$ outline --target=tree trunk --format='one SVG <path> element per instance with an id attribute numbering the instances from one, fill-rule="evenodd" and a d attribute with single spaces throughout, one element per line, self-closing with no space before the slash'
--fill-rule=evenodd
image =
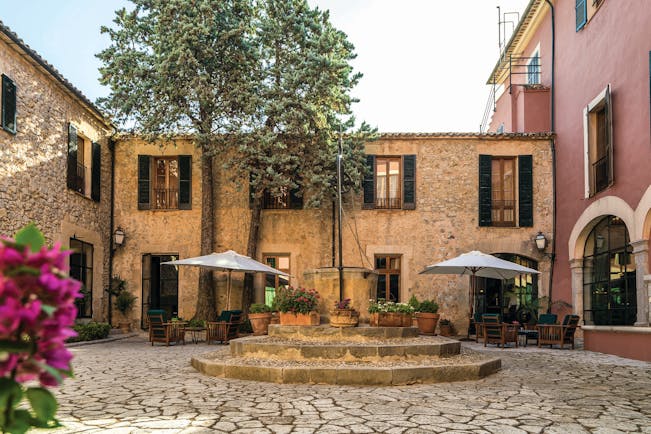
<path id="1" fill-rule="evenodd" d="M 202 173 L 202 183 L 201 194 L 202 198 L 201 217 L 201 255 L 206 255 L 212 253 L 214 249 L 214 225 L 215 227 L 213 196 L 213 159 L 208 152 L 207 145 L 201 145 L 202 157 L 201 163 Z M 213 321 L 217 320 L 213 273 L 212 271 L 204 268 L 200 268 L 199 281 L 197 296 L 196 312 L 194 318 L 204 320 Z"/>
<path id="2" fill-rule="evenodd" d="M 251 205 L 251 218 L 247 248 L 247 256 L 256 259 L 261 220 L 262 198 L 257 194 Z M 243 294 L 242 299 L 243 309 L 247 312 L 250 305 L 253 301 L 254 287 L 254 283 L 253 274 L 247 273 L 245 277 Z"/>

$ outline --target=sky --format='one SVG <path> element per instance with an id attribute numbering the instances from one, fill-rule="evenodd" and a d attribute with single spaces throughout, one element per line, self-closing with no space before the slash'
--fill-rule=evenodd
<path id="1" fill-rule="evenodd" d="M 358 122 L 363 120 L 383 132 L 478 132 L 490 89 L 486 82 L 498 58 L 498 5 L 502 12 L 522 12 L 529 0 L 308 0 L 311 5 L 330 11 L 330 19 L 335 26 L 346 33 L 355 46 L 357 57 L 353 62 L 354 69 L 365 75 L 351 94 L 361 101 L 352 107 Z M 0 20 L 57 69 L 92 101 L 110 92 L 98 83 L 100 62 L 93 56 L 109 45 L 109 39 L 99 31 L 101 25 L 111 26 L 115 10 L 130 5 L 128 0 L 0 0 Z M 514 14 L 506 17 L 514 21 Z"/>

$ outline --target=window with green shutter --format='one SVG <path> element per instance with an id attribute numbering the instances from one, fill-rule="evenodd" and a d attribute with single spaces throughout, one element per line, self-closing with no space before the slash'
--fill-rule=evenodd
<path id="1" fill-rule="evenodd" d="M 492 213 L 491 192 L 491 185 L 492 175 L 491 171 L 492 167 L 492 157 L 489 155 L 479 155 L 479 183 L 478 187 L 479 205 L 479 214 L 478 218 L 479 226 L 491 226 L 492 221 L 491 217 Z"/>
<path id="2" fill-rule="evenodd" d="M 168 210 L 176 209 L 183 210 L 191 209 L 192 203 L 191 184 L 192 160 L 190 155 L 168 156 L 163 157 L 143 155 L 138 155 L 138 209 L 143 210 L 149 209 Z"/>
<path id="3" fill-rule="evenodd" d="M 519 217 L 518 221 L 520 227 L 533 227 L 533 178 L 532 155 L 520 155 L 518 158 L 518 189 L 519 211 Z"/>
<path id="4" fill-rule="evenodd" d="M 587 0 L 575 0 L 576 22 L 576 30 L 577 32 L 583 28 L 587 22 Z"/>
<path id="5" fill-rule="evenodd" d="M 416 155 L 405 155 L 403 158 L 403 201 L 402 208 L 413 210 L 416 206 L 416 189 L 415 185 L 416 177 Z"/>
<path id="6" fill-rule="evenodd" d="M 367 169 L 363 181 L 363 209 L 398 209 L 413 210 L 416 206 L 416 155 L 391 156 L 367 155 L 366 165 Z"/>
<path id="7" fill-rule="evenodd" d="M 143 210 L 150 209 L 150 176 L 151 178 L 150 156 L 146 155 L 138 155 L 138 209 Z"/>
<path id="8" fill-rule="evenodd" d="M 16 86 L 10 78 L 3 74 L 2 77 L 2 90 L 1 103 L 2 107 L 1 111 L 2 129 L 15 135 L 17 130 L 16 125 Z"/>
<path id="9" fill-rule="evenodd" d="M 373 209 L 375 206 L 375 185 L 374 181 L 375 171 L 375 155 L 366 155 L 366 172 L 364 176 L 363 183 L 363 209 Z"/>

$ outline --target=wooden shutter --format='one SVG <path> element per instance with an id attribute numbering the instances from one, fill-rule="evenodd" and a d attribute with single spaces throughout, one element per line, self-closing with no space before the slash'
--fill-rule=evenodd
<path id="1" fill-rule="evenodd" d="M 613 109 L 612 96 L 610 84 L 607 85 L 605 96 L 605 103 L 607 131 L 607 147 L 606 152 L 608 156 L 608 161 L 609 165 L 608 170 L 608 185 L 611 186 L 614 182 L 614 158 L 613 151 L 614 145 L 613 138 L 614 140 L 613 129 Z"/>
<path id="2" fill-rule="evenodd" d="M 151 168 L 150 161 L 150 156 L 146 155 L 138 155 L 138 209 L 142 210 L 146 209 L 150 209 L 150 172 Z"/>
<path id="3" fill-rule="evenodd" d="M 491 194 L 492 172 L 492 159 L 491 155 L 479 155 L 479 184 L 478 188 L 479 206 L 479 214 L 478 218 L 479 226 L 491 226 L 492 222 L 492 199 Z"/>
<path id="4" fill-rule="evenodd" d="M 191 184 L 192 160 L 190 155 L 179 155 L 179 199 L 178 203 L 179 209 L 185 209 L 183 210 L 191 209 L 192 205 L 191 190 Z"/>
<path id="5" fill-rule="evenodd" d="M 584 27 L 587 21 L 587 0 L 575 0 L 576 24 L 576 30 L 577 32 Z"/>
<path id="6" fill-rule="evenodd" d="M 77 166 L 77 150 L 78 152 L 77 129 L 72 123 L 68 123 L 68 139 L 67 162 L 67 187 L 76 191 L 78 187 Z"/>
<path id="7" fill-rule="evenodd" d="M 412 210 L 415 209 L 416 201 L 415 195 L 416 191 L 415 183 L 416 177 L 416 155 L 405 155 L 403 158 L 403 204 L 402 209 Z"/>
<path id="8" fill-rule="evenodd" d="M 91 199 L 97 202 L 101 201 L 100 200 L 101 184 L 101 147 L 99 143 L 93 141 L 92 145 L 91 154 Z"/>
<path id="9" fill-rule="evenodd" d="M 363 183 L 363 209 L 373 209 L 375 206 L 375 187 L 374 183 L 375 169 L 375 155 L 366 155 L 366 169 L 367 171 L 364 176 Z"/>
<path id="10" fill-rule="evenodd" d="M 518 189 L 519 211 L 519 227 L 533 227 L 533 200 L 532 155 L 520 155 L 518 158 Z"/>
<path id="11" fill-rule="evenodd" d="M 302 209 L 303 207 L 303 199 L 302 195 L 299 195 L 300 191 L 299 187 L 290 190 L 289 195 L 289 208 L 292 209 Z"/>
<path id="12" fill-rule="evenodd" d="M 2 97 L 1 101 L 2 107 L 1 113 L 2 123 L 2 128 L 11 133 L 16 133 L 16 87 L 13 81 L 6 76 L 2 74 Z"/>

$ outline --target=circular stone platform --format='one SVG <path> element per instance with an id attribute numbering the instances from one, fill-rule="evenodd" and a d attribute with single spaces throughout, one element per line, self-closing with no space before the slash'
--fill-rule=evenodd
<path id="1" fill-rule="evenodd" d="M 246 337 L 230 341 L 230 354 L 220 351 L 192 358 L 192 367 L 207 375 L 231 378 L 282 383 L 300 383 L 358 385 L 394 385 L 472 380 L 482 378 L 499 370 L 501 366 L 500 359 L 487 357 L 477 353 L 461 352 L 460 341 L 438 336 L 418 336 L 417 328 L 381 327 L 334 328 L 327 326 L 284 326 L 272 325 L 269 329 L 269 336 Z"/>

